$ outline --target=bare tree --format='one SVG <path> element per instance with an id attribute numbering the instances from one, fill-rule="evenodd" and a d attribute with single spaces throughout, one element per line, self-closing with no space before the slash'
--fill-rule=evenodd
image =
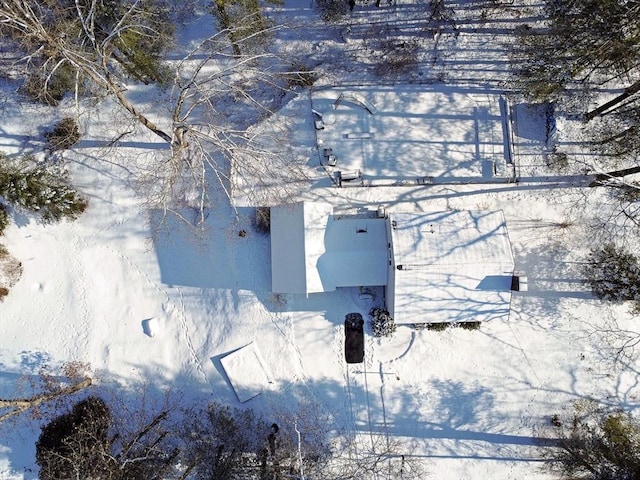
<path id="1" fill-rule="evenodd" d="M 575 403 L 572 411 L 568 416 L 554 415 L 551 420 L 551 428 L 558 439 L 557 448 L 550 450 L 546 448 L 544 453 L 549 459 L 549 468 L 569 478 L 575 478 L 595 480 L 624 479 L 640 478 L 640 425 L 637 419 L 624 411 L 607 409 L 590 400 L 583 400 Z"/>
<path id="2" fill-rule="evenodd" d="M 280 135 L 249 131 L 250 122 L 258 122 L 271 116 L 290 87 L 290 78 L 298 72 L 285 71 L 277 57 L 268 51 L 255 49 L 238 57 L 229 48 L 229 30 L 223 30 L 205 39 L 175 65 L 175 82 L 171 92 L 171 120 L 173 127 L 173 153 L 160 170 L 154 171 L 150 189 L 155 197 L 153 203 L 180 215 L 180 204 L 172 205 L 169 199 L 188 198 L 187 204 L 199 212 L 199 224 L 206 216 L 205 209 L 213 203 L 208 186 L 215 182 L 226 197 L 231 198 L 235 189 L 245 188 L 282 178 L 295 167 L 281 148 L 274 148 L 274 141 L 282 146 L 284 137 Z M 251 42 L 257 37 L 271 34 L 279 27 L 271 27 L 265 30 L 248 32 L 246 36 L 234 35 L 235 42 L 242 45 Z"/>
<path id="3" fill-rule="evenodd" d="M 170 44 L 172 29 L 159 0 L 115 0 L 106 3 L 99 0 L 77 0 L 24 2 L 20 0 L 0 1 L 0 27 L 21 47 L 29 71 L 36 71 L 43 80 L 41 86 L 45 96 L 51 91 L 58 73 L 70 74 L 77 97 L 89 89 L 104 91 L 113 96 L 135 121 L 167 143 L 169 151 L 150 167 L 145 185 L 150 203 L 177 214 L 186 205 L 199 212 L 199 224 L 206 218 L 205 210 L 213 201 L 207 188 L 216 181 L 229 198 L 235 187 L 231 177 L 262 180 L 267 166 L 270 182 L 276 183 L 286 169 L 294 166 L 280 150 L 276 155 L 269 141 L 247 133 L 247 125 L 228 121 L 229 112 L 242 108 L 255 112 L 253 117 L 256 121 L 269 117 L 290 86 L 289 81 L 293 73 L 279 67 L 283 64 L 264 49 L 264 39 L 277 29 L 263 19 L 257 23 L 255 8 L 244 17 L 239 15 L 226 27 L 204 41 L 173 66 L 173 85 L 167 106 L 170 113 L 161 126 L 144 113 L 129 97 L 126 86 L 129 82 L 167 82 L 166 69 L 160 60 L 163 49 Z M 235 3 L 226 1 L 221 6 L 230 10 Z M 139 55 L 148 45 L 150 55 Z M 106 4 L 118 6 L 105 11 Z M 271 91 L 271 95 L 264 95 L 265 88 Z M 134 73 L 144 71 L 143 77 Z M 251 185 L 254 180 L 242 184 Z"/>
<path id="4" fill-rule="evenodd" d="M 16 284 L 22 275 L 23 269 L 22 263 L 10 254 L 8 250 L 4 245 L 0 244 L 0 302 L 9 294 L 9 290 Z M 4 228 L 9 222 L 6 208 L 0 204 L 0 236 Z"/>
<path id="5" fill-rule="evenodd" d="M 91 378 L 85 378 L 85 379 L 69 385 L 59 387 L 53 390 L 45 392 L 26 398 L 0 399 L 0 423 L 13 416 L 20 414 L 30 409 L 38 407 L 42 404 L 63 396 L 74 394 L 91 385 Z"/>
<path id="6" fill-rule="evenodd" d="M 214 16 L 218 19 L 220 26 L 220 30 L 225 31 L 231 43 L 234 55 L 237 57 L 241 57 L 243 53 L 247 53 L 251 51 L 256 47 L 260 49 L 266 41 L 268 36 L 269 24 L 267 20 L 262 14 L 260 5 L 257 0 L 213 0 L 211 3 L 211 10 Z M 270 3 L 279 3 L 281 0 L 270 0 Z M 246 37 L 251 37 L 251 41 L 247 42 Z"/>
<path id="7" fill-rule="evenodd" d="M 640 7 L 637 3 L 620 0 L 584 0 L 579 2 L 571 0 L 545 0 L 542 7 L 544 26 L 537 28 L 520 28 L 520 43 L 514 50 L 528 60 L 525 67 L 519 72 L 520 84 L 524 89 L 524 93 L 538 101 L 553 100 L 563 93 L 569 93 L 602 86 L 612 81 L 623 81 L 633 77 L 640 63 L 638 44 L 639 27 L 636 20 Z M 632 94 L 637 87 L 634 81 L 626 93 Z M 595 109 L 589 116 L 595 116 L 599 109 Z M 605 110 L 614 106 L 605 104 Z"/>
<path id="8" fill-rule="evenodd" d="M 239 409 L 213 403 L 203 412 L 198 411 L 190 412 L 185 419 L 183 435 L 185 445 L 183 462 L 199 478 L 205 479 L 216 478 L 229 480 L 251 478 L 303 478 L 311 473 L 310 478 L 321 478 L 315 475 L 328 455 L 325 435 L 327 431 L 311 411 L 302 409 L 285 418 L 277 415 L 276 422 L 267 420 L 250 409 Z"/>
<path id="9" fill-rule="evenodd" d="M 358 439 L 349 439 L 331 459 L 325 471 L 335 480 L 365 480 L 382 478 L 387 479 L 411 479 L 424 478 L 428 476 L 420 457 L 413 456 L 406 446 L 396 439 L 391 438 L 383 434 L 371 434 L 361 445 Z"/>
<path id="10" fill-rule="evenodd" d="M 19 0 L 3 0 L 0 4 L 0 29 L 20 46 L 32 77 L 41 78 L 42 97 L 48 98 L 57 74 L 65 73 L 74 79 L 73 87 L 77 93 L 83 88 L 83 82 L 90 81 L 98 88 L 109 92 L 144 126 L 167 142 L 172 143 L 174 139 L 143 114 L 125 95 L 123 72 L 135 72 L 136 78 L 150 77 L 157 81 L 161 79 L 159 54 L 169 44 L 171 33 L 170 24 L 154 0 L 121 0 L 103 3 L 98 0 L 68 0 L 60 2 L 45 0 L 26 2 Z"/>
<path id="11" fill-rule="evenodd" d="M 153 411 L 139 405 L 134 412 L 116 400 L 108 401 L 98 396 L 90 396 L 72 405 L 71 409 L 44 425 L 36 445 L 36 460 L 40 468 L 40 477 L 44 480 L 66 478 L 107 478 L 117 480 L 126 480 L 134 478 L 155 479 L 176 478 L 179 470 L 175 463 L 179 450 L 172 440 L 169 419 L 170 406 Z"/>

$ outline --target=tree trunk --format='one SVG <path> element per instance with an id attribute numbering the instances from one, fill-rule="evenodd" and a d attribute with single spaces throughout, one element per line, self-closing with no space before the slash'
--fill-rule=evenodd
<path id="1" fill-rule="evenodd" d="M 145 127 L 168 143 L 170 145 L 172 145 L 173 141 L 172 137 L 160 129 L 144 115 L 138 111 L 135 107 L 125 96 L 122 92 L 122 90 L 113 80 L 107 64 L 107 60 L 110 56 L 103 52 L 102 59 L 102 66 L 104 73 L 107 86 L 116 96 L 120 104 L 128 111 Z M 105 83 L 103 82 L 97 81 L 95 73 L 90 69 L 84 69 L 89 76 L 98 84 Z"/>
<path id="2" fill-rule="evenodd" d="M 587 113 L 585 117 L 589 121 L 623 101 L 634 94 L 640 92 L 640 80 L 624 89 L 623 93 L 622 93 L 613 99 L 603 104 L 591 111 Z"/>
<path id="3" fill-rule="evenodd" d="M 56 390 L 40 394 L 30 398 L 8 400 L 0 399 L 0 408 L 7 408 L 12 410 L 0 415 L 0 422 L 1 422 L 12 416 L 17 415 L 28 409 L 39 405 L 55 398 L 66 395 L 69 395 L 89 386 L 93 383 L 90 377 L 66 387 Z"/>
<path id="4" fill-rule="evenodd" d="M 112 89 L 118 99 L 119 103 L 134 116 L 145 127 L 168 143 L 170 145 L 172 145 L 172 137 L 159 128 L 145 116 L 139 112 L 137 110 L 122 93 L 122 91 L 114 85 Z"/>
<path id="5" fill-rule="evenodd" d="M 608 179 L 613 178 L 618 178 L 626 176 L 632 174 L 640 173 L 640 166 L 637 166 L 628 168 L 609 172 L 597 174 L 595 175 L 593 181 L 588 185 L 591 187 L 599 186 L 603 186 Z"/>
<path id="6" fill-rule="evenodd" d="M 228 14 L 225 7 L 225 0 L 216 0 L 215 3 L 218 11 L 218 15 L 224 29 L 228 30 L 228 33 L 232 46 L 233 53 L 235 57 L 241 57 L 241 51 L 236 38 L 236 34 L 234 33 L 231 19 Z"/>

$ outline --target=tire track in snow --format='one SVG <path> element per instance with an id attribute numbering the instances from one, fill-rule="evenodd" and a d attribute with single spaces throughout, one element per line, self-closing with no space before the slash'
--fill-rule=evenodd
<path id="1" fill-rule="evenodd" d="M 348 414 L 347 427 L 352 443 L 352 450 L 349 451 L 349 455 L 354 454 L 356 458 L 365 455 L 375 449 L 375 441 L 372 430 L 371 411 L 367 373 L 372 361 L 369 355 L 365 352 L 364 364 L 348 364 L 344 356 L 345 345 L 344 326 L 336 327 L 338 339 L 335 343 L 337 356 L 344 372 L 345 388 L 345 408 Z M 365 337 L 369 347 L 368 351 L 372 352 L 369 338 Z M 372 445 L 367 445 L 368 440 Z"/>
<path id="2" fill-rule="evenodd" d="M 368 373 L 361 364 L 347 364 L 345 371 L 346 390 L 349 415 L 349 424 L 353 448 L 353 452 L 357 458 L 361 455 L 367 456 L 372 454 L 376 449 L 376 442 L 375 435 L 373 431 L 368 377 Z"/>
<path id="3" fill-rule="evenodd" d="M 373 337 L 365 334 L 366 347 L 364 363 L 358 364 L 347 364 L 343 355 L 339 356 L 344 366 L 347 400 L 346 409 L 349 415 L 349 425 L 353 446 L 353 452 L 356 457 L 363 455 L 367 456 L 379 454 L 390 447 L 390 438 L 388 433 L 384 394 L 385 390 L 385 375 L 383 362 L 375 359 L 374 351 L 375 341 Z M 340 343 L 343 351 L 344 345 L 344 338 Z"/>
<path id="4" fill-rule="evenodd" d="M 345 410 L 347 413 L 346 426 L 348 435 L 351 441 L 351 444 L 348 450 L 349 457 L 351 458 L 352 454 L 357 458 L 360 454 L 359 452 L 357 422 L 358 415 L 356 411 L 356 406 L 353 382 L 355 382 L 355 373 L 349 371 L 356 368 L 351 368 L 351 364 L 346 363 L 346 359 L 344 355 L 345 349 L 345 343 L 344 326 L 336 326 L 334 329 L 334 348 L 338 362 L 342 369 L 344 378 L 345 404 Z"/>
<path id="5" fill-rule="evenodd" d="M 383 433 L 385 440 L 385 445 L 388 451 L 390 451 L 390 442 L 388 430 L 386 410 L 385 396 L 386 384 L 385 379 L 384 366 L 383 362 L 379 361 L 379 372 L 381 385 L 380 386 L 380 405 L 382 416 L 382 423 Z"/>
<path id="6" fill-rule="evenodd" d="M 358 432 L 357 434 L 356 416 L 354 406 L 354 400 L 352 390 L 351 377 L 349 373 L 349 366 L 346 364 L 345 373 L 345 384 L 348 419 L 348 427 L 349 433 L 352 443 L 352 448 L 349 449 L 349 453 L 350 457 L 353 449 L 354 456 L 359 457 L 359 451 L 357 438 Z"/>

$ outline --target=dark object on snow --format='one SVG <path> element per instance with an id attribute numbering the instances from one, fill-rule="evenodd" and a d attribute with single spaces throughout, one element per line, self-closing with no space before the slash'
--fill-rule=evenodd
<path id="1" fill-rule="evenodd" d="M 345 357 L 347 363 L 362 363 L 364 359 L 364 329 L 363 331 L 364 321 L 362 315 L 358 313 L 350 313 L 346 315 L 344 324 L 345 326 Z"/>
<path id="2" fill-rule="evenodd" d="M 371 308 L 369 313 L 371 317 L 371 323 L 374 337 L 391 337 L 396 330 L 396 326 L 393 319 L 390 315 L 388 311 L 382 308 Z M 399 270 L 401 266 L 402 265 L 398 265 Z"/>
<path id="3" fill-rule="evenodd" d="M 279 426 L 275 423 L 274 422 L 271 426 L 271 431 L 268 436 L 269 452 L 272 457 L 274 457 L 276 453 L 276 446 L 277 434 L 279 431 Z"/>
<path id="4" fill-rule="evenodd" d="M 356 1 L 354 0 L 349 0 L 349 5 L 350 11 L 353 11 L 356 4 Z"/>

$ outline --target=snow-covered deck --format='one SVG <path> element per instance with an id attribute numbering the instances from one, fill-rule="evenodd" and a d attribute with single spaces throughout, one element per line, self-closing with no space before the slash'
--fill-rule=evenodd
<path id="1" fill-rule="evenodd" d="M 333 169 L 343 171 L 360 170 L 365 177 L 373 181 L 414 178 L 434 178 L 440 182 L 479 181 L 508 173 L 506 165 L 510 162 L 508 124 L 505 107 L 500 96 L 486 93 L 461 93 L 450 90 L 425 87 L 412 90 L 406 87 L 399 91 L 396 87 L 368 86 L 364 87 L 337 87 L 313 91 L 312 104 L 316 117 L 321 117 L 324 127 L 316 132 L 320 153 L 325 148 L 331 148 L 338 162 Z"/>

